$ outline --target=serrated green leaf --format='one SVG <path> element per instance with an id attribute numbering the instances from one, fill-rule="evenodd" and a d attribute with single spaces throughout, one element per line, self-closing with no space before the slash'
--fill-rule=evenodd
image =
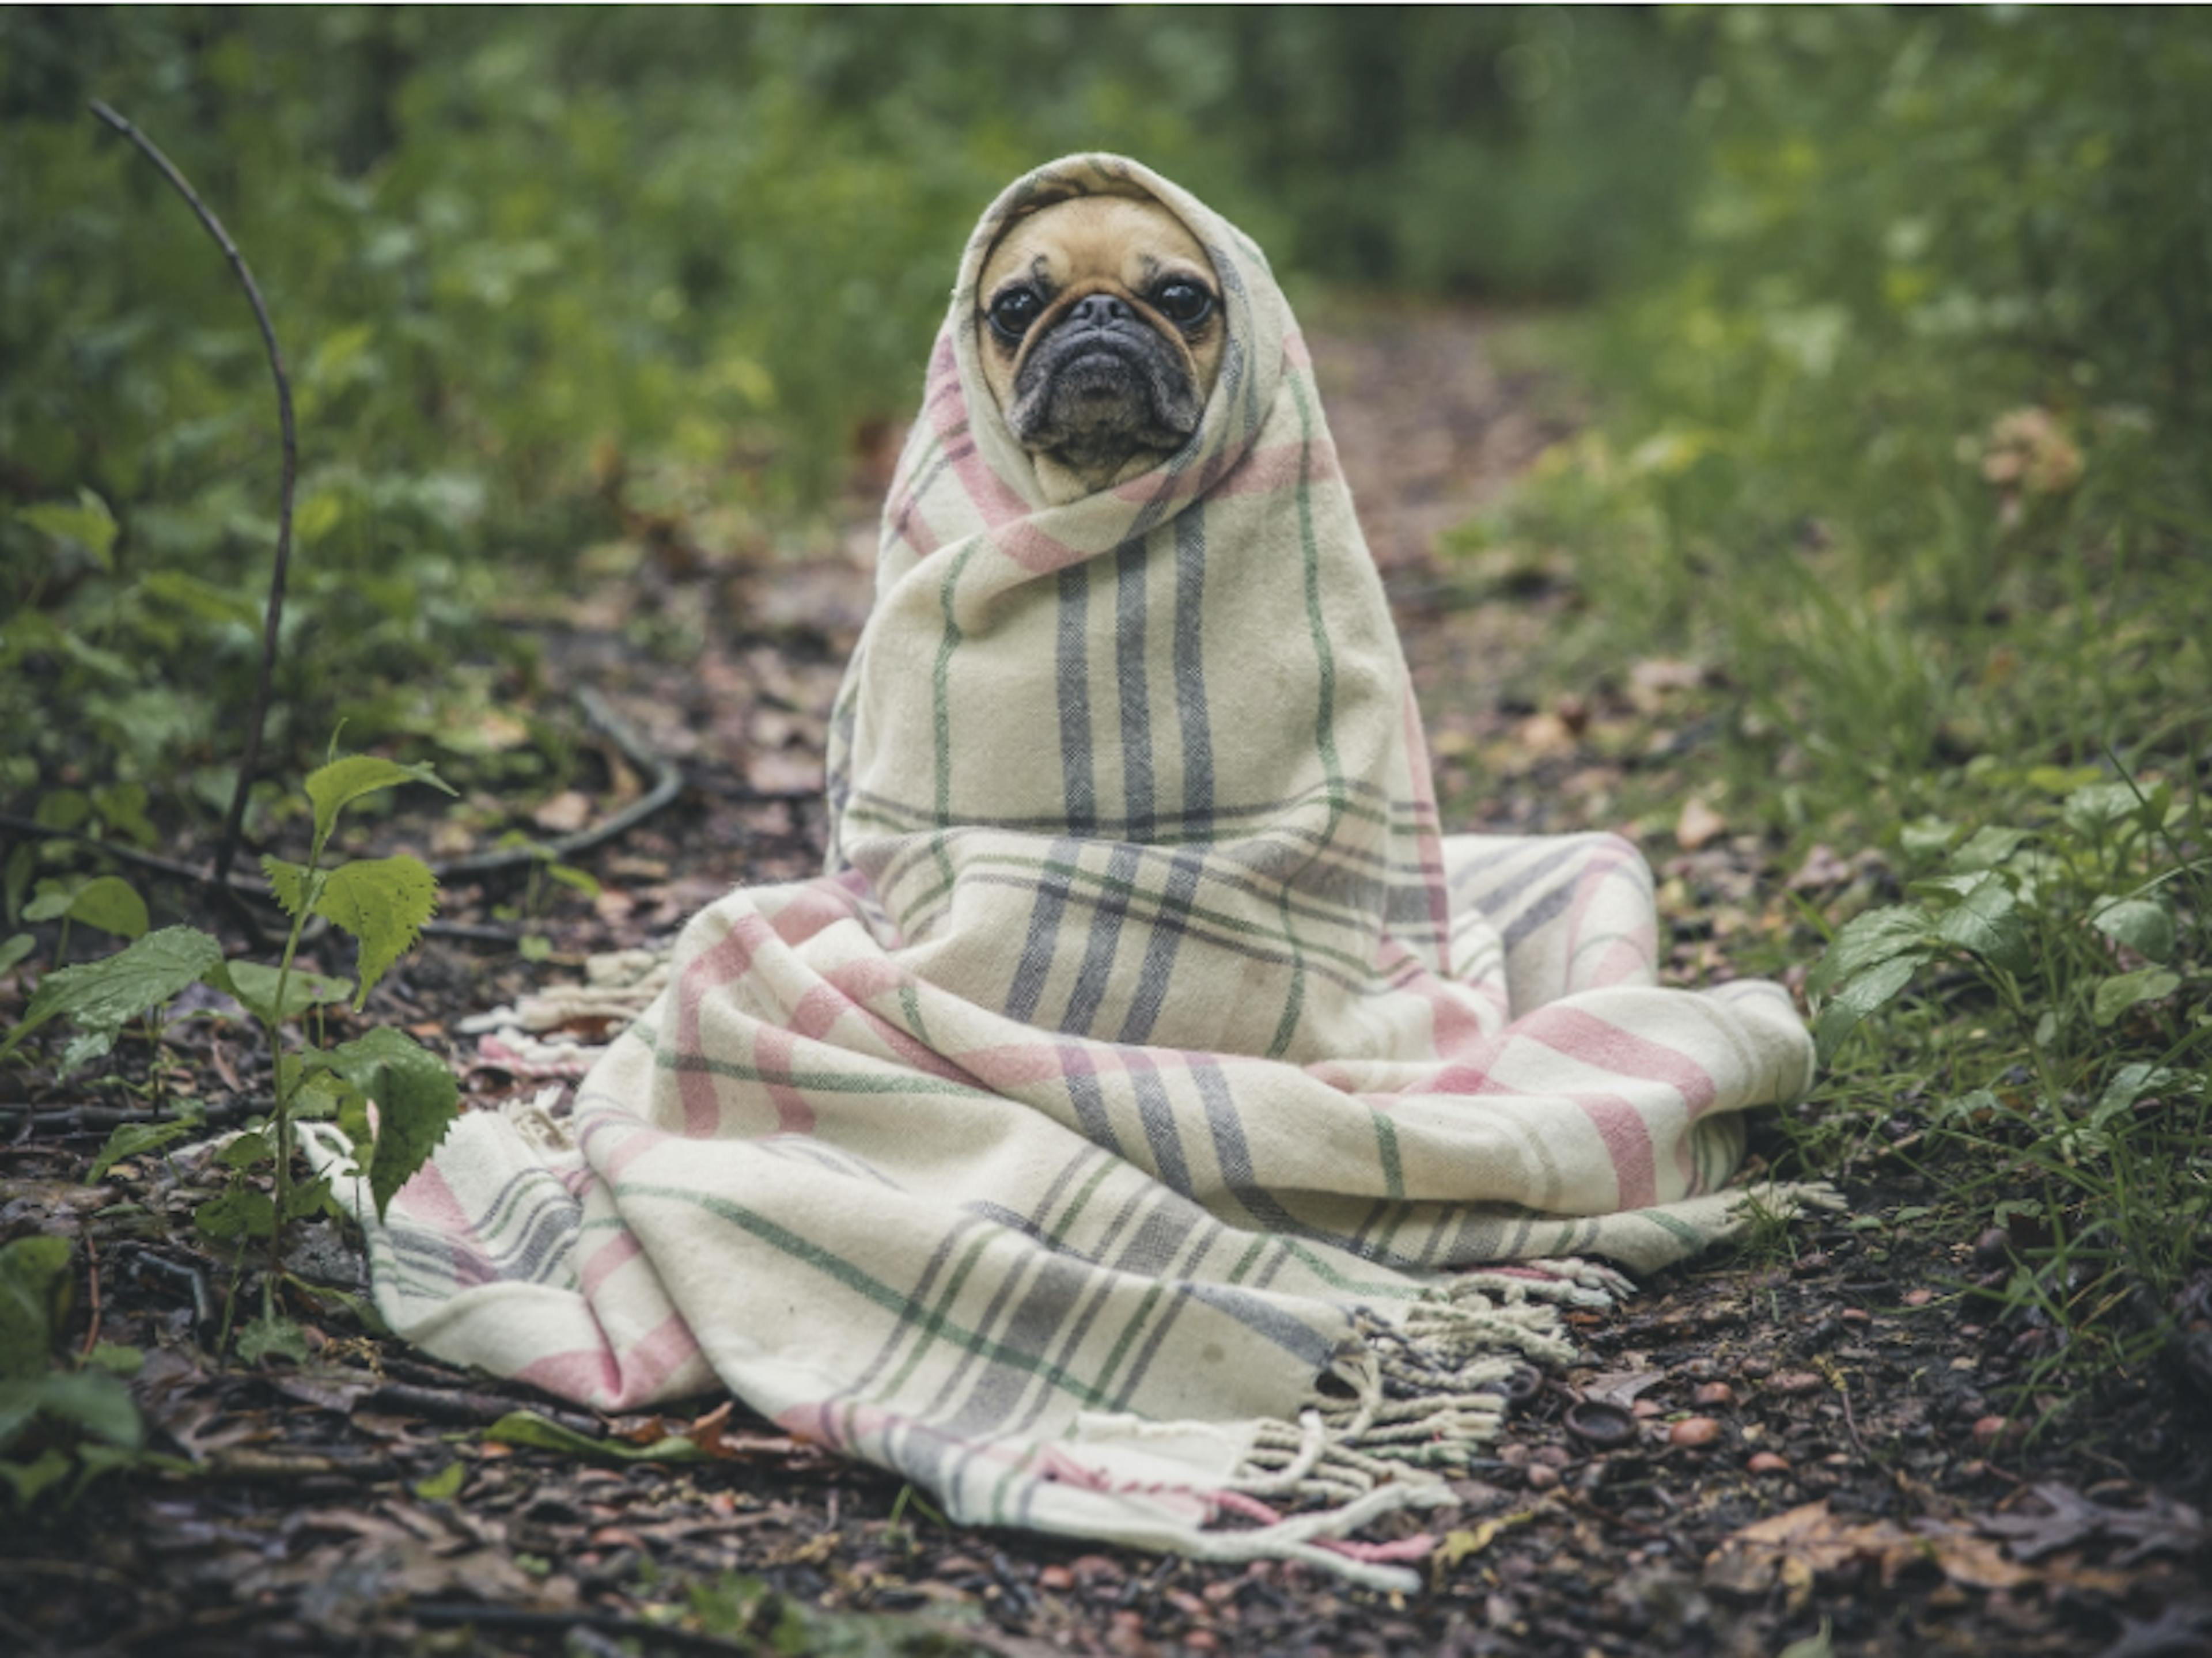
<path id="1" fill-rule="evenodd" d="M 312 1180 L 292 1184 L 287 1192 L 283 1211 L 285 1218 L 289 1220 L 322 1212 L 331 1203 L 331 1195 L 327 1178 L 319 1175 Z"/>
<path id="2" fill-rule="evenodd" d="M 64 1070 L 107 1050 L 125 1023 L 167 1001 L 222 962 L 221 945 L 213 937 L 196 928 L 179 926 L 149 933 L 109 958 L 50 973 L 41 982 L 22 1018 L 0 1045 L 0 1058 L 11 1052 L 32 1031 L 57 1017 L 70 1017 L 86 1035 L 64 1053 Z"/>
<path id="3" fill-rule="evenodd" d="M 112 1131 L 100 1150 L 85 1178 L 85 1184 L 97 1184 L 117 1163 L 166 1147 L 201 1127 L 204 1119 L 196 1115 L 167 1122 L 120 1124 Z"/>
<path id="4" fill-rule="evenodd" d="M 291 1018 L 313 1006 L 345 1001 L 355 990 L 352 981 L 308 972 L 295 967 L 286 977 L 279 969 L 250 962 L 233 961 L 208 974 L 206 982 L 233 997 L 255 1017 L 267 1023 Z M 283 1007 L 276 1005 L 280 977 L 283 980 Z"/>
<path id="5" fill-rule="evenodd" d="M 358 975 L 354 1006 L 363 1007 L 369 991 L 398 957 L 413 945 L 423 924 L 434 914 L 439 895 L 434 876 L 418 859 L 402 854 L 383 859 L 355 860 L 330 872 L 313 908 L 359 940 Z"/>
<path id="6" fill-rule="evenodd" d="M 1896 997 L 1905 988 L 1923 960 L 1914 954 L 1881 963 L 1842 987 L 1823 1006 L 1815 1024 L 1816 1049 L 1824 1063 L 1857 1025 L 1874 1011 Z"/>
<path id="7" fill-rule="evenodd" d="M 70 1245 L 62 1238 L 43 1236 L 18 1239 L 0 1248 L 0 1377 L 20 1377 L 44 1371 L 53 1336 L 69 1298 Z"/>
<path id="8" fill-rule="evenodd" d="M 276 1144 L 272 1131 L 266 1128 L 240 1133 L 228 1140 L 216 1155 L 217 1162 L 232 1169 L 247 1169 L 275 1159 Z"/>
<path id="9" fill-rule="evenodd" d="M 331 833 L 343 808 L 356 799 L 411 781 L 426 783 L 451 795 L 455 792 L 438 777 L 429 763 L 405 764 L 372 756 L 352 756 L 333 761 L 309 774 L 304 785 L 315 814 L 314 845 L 318 854 Z"/>
<path id="10" fill-rule="evenodd" d="M 1918 908 L 1907 906 L 1890 906 L 1863 913 L 1841 928 L 1826 951 L 1808 976 L 1807 991 L 1814 997 L 1826 995 L 1831 987 L 1848 980 L 1876 963 L 1913 950 L 1925 951 L 1929 932 L 1929 917 Z"/>
<path id="11" fill-rule="evenodd" d="M 2094 926 L 2107 935 L 2154 963 L 2164 963 L 2171 959 L 2177 940 L 2173 915 L 2162 905 L 2148 898 L 2118 902 L 2100 908 L 2090 917 Z"/>
<path id="12" fill-rule="evenodd" d="M 74 543 L 82 548 L 103 571 L 113 571 L 112 550 L 118 529 L 106 502 L 88 488 L 80 488 L 76 504 L 45 503 L 21 509 L 16 515 L 19 520 L 55 539 Z"/>
<path id="13" fill-rule="evenodd" d="M 328 1052 L 328 1064 L 374 1101 L 378 1110 L 374 1153 L 367 1166 L 372 1197 L 381 1218 L 392 1198 L 428 1157 L 449 1129 L 457 1114 L 458 1084 L 447 1065 L 398 1030 L 382 1027 Z"/>
<path id="14" fill-rule="evenodd" d="M 67 912 L 71 919 L 112 934 L 133 940 L 144 937 L 151 922 L 144 900 L 126 881 L 112 875 L 91 879 L 71 900 Z"/>
<path id="15" fill-rule="evenodd" d="M 0 975 L 4 975 L 32 954 L 37 944 L 33 934 L 18 932 L 0 942 Z"/>
<path id="16" fill-rule="evenodd" d="M 296 920 L 311 911 L 324 879 L 320 872 L 312 872 L 306 866 L 264 854 L 259 861 L 273 893 L 288 914 Z"/>
<path id="17" fill-rule="evenodd" d="M 245 1187 L 235 1187 L 215 1199 L 197 1206 L 194 1212 L 194 1224 L 204 1235 L 221 1242 L 242 1238 L 267 1238 L 275 1228 L 275 1204 L 268 1195 Z"/>
<path id="18" fill-rule="evenodd" d="M 2025 923 L 2021 914 L 2017 898 L 2002 881 L 1992 878 L 1971 891 L 1938 922 L 1937 934 L 1946 942 L 1971 951 L 1993 965 L 2014 975 L 2026 973 L 2033 961 Z"/>
<path id="19" fill-rule="evenodd" d="M 2163 968 L 2150 968 L 2105 979 L 2099 984 L 2093 1005 L 2093 1017 L 2099 1027 L 2110 1027 L 2134 1005 L 2168 997 L 2181 986 L 2178 975 Z"/>
<path id="20" fill-rule="evenodd" d="M 276 1315 L 262 1315 L 252 1320 L 239 1331 L 235 1345 L 240 1357 L 252 1363 L 271 1355 L 288 1357 L 304 1366 L 310 1357 L 304 1331 L 296 1321 Z"/>

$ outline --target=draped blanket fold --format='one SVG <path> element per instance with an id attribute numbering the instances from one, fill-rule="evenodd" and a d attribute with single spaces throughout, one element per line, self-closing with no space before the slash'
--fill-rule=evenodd
<path id="1" fill-rule="evenodd" d="M 1700 993 L 1657 988 L 1650 874 L 1615 836 L 1504 838 L 1443 835 L 1407 670 L 1288 307 L 1258 246 L 1183 191 L 1125 159 L 1091 155 L 1053 163 L 1009 187 L 972 238 L 884 515 L 877 598 L 831 722 L 830 867 L 814 881 L 734 891 L 696 916 L 677 941 L 665 989 L 589 1071 L 568 1114 L 472 1113 L 370 1232 L 377 1304 L 395 1329 L 425 1347 L 611 1411 L 725 1387 L 781 1424 L 927 1486 L 957 1520 L 1024 1525 L 1202 1554 L 1314 1557 L 1376 1582 L 1403 1582 L 1402 1547 L 1339 1540 L 1388 1506 L 1434 1500 L 1434 1476 L 1496 1427 L 1498 1379 L 1516 1362 L 1565 1357 L 1559 1309 L 1622 1288 L 1589 1254 L 1646 1270 L 1694 1252 L 1738 1224 L 1741 1111 L 1804 1090 L 1812 1049 L 1783 991 L 1750 981 Z M 1227 348 L 1200 431 L 1158 470 L 1099 495 L 1050 500 L 981 377 L 973 319 L 982 260 L 1012 216 L 1083 191 L 1153 196 L 1190 226 L 1220 277 Z"/>

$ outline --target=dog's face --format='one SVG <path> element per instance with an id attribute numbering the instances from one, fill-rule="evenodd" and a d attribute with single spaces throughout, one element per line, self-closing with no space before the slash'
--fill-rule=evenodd
<path id="1" fill-rule="evenodd" d="M 1202 247 L 1177 218 L 1155 201 L 1092 195 L 1058 203 L 1015 222 L 993 249 L 983 270 L 977 325 L 984 375 L 1018 440 L 1039 459 L 1041 473 L 1059 494 L 1093 493 L 1148 469 L 1195 433 L 1218 370 L 1224 337 L 1217 276 Z"/>

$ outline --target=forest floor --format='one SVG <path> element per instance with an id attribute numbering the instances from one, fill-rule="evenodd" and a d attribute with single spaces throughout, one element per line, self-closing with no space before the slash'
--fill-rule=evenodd
<path id="1" fill-rule="evenodd" d="M 247 1029 L 213 1018 L 177 1027 L 158 1051 L 126 1042 L 112 1077 L 90 1085 L 32 1071 L 0 1151 L 0 1240 L 41 1231 L 69 1238 L 88 1288 L 67 1324 L 73 1352 L 131 1345 L 145 1355 L 131 1386 L 171 1469 L 105 1476 L 67 1505 L 49 1500 L 0 1532 L 0 1644 L 15 1652 L 866 1652 L 1642 1655 L 2175 1655 L 2212 1653 L 2212 1554 L 2198 1510 L 2212 1491 L 2212 1415 L 2163 1371 L 2121 1379 L 2066 1431 L 2027 1436 L 2013 1392 L 2037 1339 L 1973 1292 L 2007 1259 L 2004 1236 L 1955 1242 L 1937 1224 L 1943 1175 L 1878 1151 L 1836 1172 L 1850 1208 L 1656 1277 L 1617 1315 L 1574 1315 L 1583 1358 L 1534 1388 L 1441 1514 L 1425 1593 L 1381 1597 L 1295 1565 L 1205 1565 L 1036 1535 L 950 1527 L 896 1477 L 838 1461 L 713 1399 L 661 1418 L 605 1422 L 369 1335 L 343 1299 L 299 1293 L 313 1363 L 214 1359 L 236 1276 L 190 1223 L 221 1176 L 201 1150 L 129 1159 L 84 1185 L 107 1117 L 155 1068 L 172 1099 L 265 1099 L 268 1069 Z M 1652 659 L 1547 706 L 1526 689 L 1568 595 L 1536 569 L 1473 592 L 1437 544 L 1576 422 L 1571 391 L 1492 349 L 1511 321 L 1452 310 L 1350 307 L 1313 340 L 1328 414 L 1417 674 L 1449 819 L 1468 829 L 1626 829 L 1658 866 L 1674 982 L 1725 977 L 1734 942 L 1786 933 L 1793 901 L 1853 908 L 1884 872 L 1846 847 L 1792 859 L 1692 806 L 1708 729 L 1697 664 Z M 802 562 L 704 547 L 680 518 L 642 523 L 576 592 L 514 616 L 544 638 L 549 692 L 594 686 L 685 773 L 676 805 L 580 861 L 601 890 L 527 896 L 544 960 L 447 932 L 400 963 L 368 1011 L 453 1052 L 472 1101 L 489 1104 L 539 1084 L 483 1060 L 457 1023 L 577 972 L 587 954 L 663 938 L 731 884 L 809 874 L 818 865 L 823 724 L 842 665 L 866 613 L 880 469 L 860 468 L 842 536 Z M 359 1291 L 359 1253 L 331 1223 L 312 1224 L 292 1260 L 301 1278 Z M 544 833 L 575 826 L 639 787 L 628 762 L 609 756 L 599 787 L 540 808 Z M 449 884 L 444 920 L 489 926 L 516 890 Z M 579 1436 L 565 1449 L 514 1443 L 512 1411 L 530 1410 Z M 413 827 L 401 817 L 374 829 L 383 850 Z"/>

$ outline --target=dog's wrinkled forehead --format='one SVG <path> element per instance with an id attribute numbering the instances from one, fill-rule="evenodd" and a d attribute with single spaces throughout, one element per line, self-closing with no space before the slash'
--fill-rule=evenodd
<path id="1" fill-rule="evenodd" d="M 1018 216 L 1005 228 L 985 262 L 976 303 L 985 307 L 1008 283 L 1027 282 L 1050 295 L 1079 282 L 1106 282 L 1136 294 L 1174 276 L 1195 276 L 1211 285 L 1215 274 L 1203 246 L 1179 217 L 1149 196 L 1088 195 L 1070 197 Z"/>

